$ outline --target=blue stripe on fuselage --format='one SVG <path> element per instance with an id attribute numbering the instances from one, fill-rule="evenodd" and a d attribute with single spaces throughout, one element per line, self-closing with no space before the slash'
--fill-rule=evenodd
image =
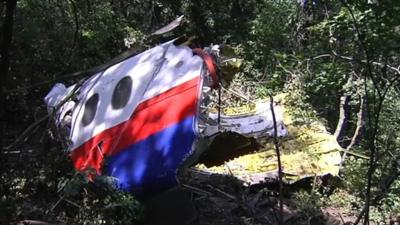
<path id="1" fill-rule="evenodd" d="M 189 116 L 182 121 L 152 135 L 144 140 L 130 146 L 115 155 L 108 158 L 106 168 L 108 175 L 115 177 L 118 181 L 119 188 L 126 191 L 131 191 L 138 195 L 144 195 L 161 191 L 171 187 L 177 184 L 176 177 L 176 170 L 182 163 L 187 156 L 191 153 L 194 140 L 196 136 L 194 130 L 194 116 Z"/>

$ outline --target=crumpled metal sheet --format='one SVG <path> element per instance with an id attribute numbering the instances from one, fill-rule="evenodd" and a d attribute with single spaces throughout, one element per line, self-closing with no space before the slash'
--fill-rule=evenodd
<path id="1" fill-rule="evenodd" d="M 220 118 L 220 124 L 214 125 L 210 125 L 206 127 L 204 132 L 205 136 L 211 136 L 218 132 L 235 132 L 244 136 L 247 137 L 257 138 L 262 137 L 274 137 L 274 127 L 272 113 L 269 102 L 258 102 L 256 105 L 256 111 L 253 113 L 244 113 L 236 115 L 231 115 L 231 116 L 222 114 Z M 283 122 L 283 113 L 281 107 L 278 105 L 274 105 L 274 111 L 276 116 L 275 121 L 277 124 L 277 136 L 282 137 L 287 135 L 287 130 Z M 208 116 L 211 119 L 215 121 L 219 118 L 217 113 L 209 113 Z"/>

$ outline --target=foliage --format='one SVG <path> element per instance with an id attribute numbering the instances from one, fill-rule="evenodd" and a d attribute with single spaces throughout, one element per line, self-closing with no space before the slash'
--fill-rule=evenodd
<path id="1" fill-rule="evenodd" d="M 54 222 L 58 224 L 134 224 L 139 218 L 141 214 L 141 205 L 128 193 L 123 193 L 115 190 L 107 185 L 97 185 L 90 183 L 82 175 L 75 173 L 68 158 L 61 148 L 55 147 L 54 143 L 47 143 L 54 146 L 46 146 L 46 142 L 42 140 L 43 147 L 36 144 L 32 145 L 34 152 L 29 152 L 28 148 L 24 147 L 25 152 L 21 153 L 16 157 L 7 156 L 11 160 L 5 164 L 10 170 L 2 175 L 0 207 L 2 213 L 0 216 L 0 223 L 5 224 L 25 219 L 42 220 L 48 222 Z"/>
<path id="2" fill-rule="evenodd" d="M 399 154 L 397 141 L 399 133 L 390 127 L 397 126 L 397 99 L 399 94 L 398 89 L 392 87 L 398 85 L 399 71 L 398 73 L 399 57 L 394 51 L 398 47 L 394 43 L 400 40 L 396 28 L 400 18 L 393 13 L 400 10 L 397 2 L 391 1 L 368 4 L 364 1 L 342 2 L 335 4 L 329 1 L 321 1 L 301 9 L 303 19 L 297 19 L 296 24 L 303 29 L 301 39 L 294 44 L 290 45 L 292 52 L 288 52 L 283 49 L 275 55 L 277 60 L 273 65 L 278 66 L 270 71 L 269 85 L 278 90 L 289 91 L 294 98 L 294 104 L 299 103 L 299 109 L 306 111 L 316 110 L 318 116 L 325 117 L 332 132 L 335 127 L 338 115 L 339 96 L 346 95 L 350 97 L 349 121 L 346 133 L 351 138 L 353 134 L 349 131 L 354 130 L 358 102 L 360 97 L 366 99 L 367 103 L 364 114 L 364 130 L 363 135 L 365 141 L 358 142 L 358 149 L 361 153 L 370 155 L 373 159 L 372 163 L 364 160 L 349 162 L 345 176 L 350 192 L 358 197 L 366 198 L 365 188 L 368 186 L 365 174 L 372 174 L 372 199 L 377 199 L 370 204 L 378 206 L 384 204 L 380 200 L 383 191 L 385 200 L 394 189 L 388 188 L 398 181 L 397 163 L 393 162 L 398 159 Z M 389 207 L 383 207 L 388 210 L 382 218 L 390 214 L 394 209 Z M 385 181 L 393 179 L 393 183 L 389 184 Z M 324 13 L 321 14 L 320 8 L 324 8 Z M 303 107 L 310 103 L 312 107 Z M 360 203 L 359 210 L 363 207 Z"/>
<path id="3" fill-rule="evenodd" d="M 140 204 L 134 199 L 132 195 L 118 191 L 109 187 L 96 186 L 92 183 L 90 183 L 81 176 L 76 176 L 66 180 L 61 180 L 59 184 L 66 185 L 63 187 L 62 194 L 63 198 L 71 202 L 71 204 L 75 203 L 74 218 L 76 224 L 134 224 L 139 218 L 141 211 Z M 75 201 L 79 201 L 79 205 L 78 205 Z"/>
<path id="4" fill-rule="evenodd" d="M 322 207 L 323 203 L 322 195 L 321 195 L 317 192 L 307 192 L 303 190 L 298 191 L 300 192 L 295 193 L 294 199 L 293 201 L 296 209 L 298 210 L 299 214 L 306 218 L 309 218 L 314 216 L 320 213 L 320 208 Z"/>
<path id="5" fill-rule="evenodd" d="M 396 0 L 374 1 L 357 0 L 349 1 L 307 1 L 237 0 L 231 1 L 189 0 L 111 1 L 89 0 L 48 1 L 34 0 L 18 0 L 15 13 L 12 45 L 10 51 L 10 67 L 8 76 L 3 78 L 2 88 L 5 93 L 5 116 L 1 119 L 7 122 L 6 143 L 17 137 L 17 133 L 41 115 L 42 98 L 55 81 L 73 83 L 79 78 L 64 75 L 73 72 L 85 70 L 105 62 L 128 48 L 147 47 L 183 34 L 196 35 L 201 45 L 206 46 L 213 43 L 234 45 L 235 53 L 244 59 L 242 70 L 237 75 L 232 86 L 251 96 L 264 97 L 272 93 L 285 92 L 290 94 L 289 103 L 295 107 L 295 117 L 310 121 L 323 118 L 332 132 L 335 128 L 339 114 L 340 96 L 349 96 L 347 128 L 341 138 L 341 143 L 348 143 L 356 127 L 357 113 L 361 98 L 365 100 L 363 128 L 352 151 L 373 157 L 372 163 L 362 159 L 352 158 L 346 162 L 343 179 L 345 189 L 357 201 L 366 197 L 367 172 L 372 173 L 372 204 L 371 219 L 384 221 L 389 215 L 398 213 L 400 201 L 398 197 L 400 146 L 399 118 L 400 40 L 400 2 Z M 53 148 L 43 144 L 24 146 L 19 154 L 2 154 L 7 170 L 1 171 L 0 222 L 28 218 L 33 218 L 81 224 L 104 221 L 108 224 L 125 222 L 137 217 L 140 208 L 131 196 L 86 184 L 81 177 L 74 175 L 65 155 L 59 147 Z M 150 38 L 149 34 L 183 13 L 186 23 L 174 33 Z M 314 203 L 319 196 L 300 193 L 298 197 L 300 201 Z M 50 204 L 54 205 L 62 196 L 76 203 L 79 207 L 63 201 L 52 212 Z M 2 20 L 6 14 L 4 4 L 0 8 L 0 15 Z M 359 201 L 353 208 L 361 210 L 363 202 Z M 60 192 L 57 184 L 67 184 Z M 119 218 L 111 217 L 107 212 L 111 212 Z M 298 206 L 308 213 L 309 209 Z M 377 214 L 380 209 L 384 215 Z M 4 26 L 1 20 L 0 29 Z"/>

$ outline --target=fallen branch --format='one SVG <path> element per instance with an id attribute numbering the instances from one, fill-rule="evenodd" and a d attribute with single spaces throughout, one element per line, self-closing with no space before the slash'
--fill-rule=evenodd
<path id="1" fill-rule="evenodd" d="M 359 153 L 354 152 L 346 149 L 342 149 L 338 151 L 340 151 L 354 156 L 364 159 L 369 160 L 369 157 L 361 154 Z"/>
<path id="2" fill-rule="evenodd" d="M 213 195 L 209 192 L 196 187 L 190 186 L 192 185 L 182 184 L 182 188 L 183 187 L 192 191 L 196 192 L 200 194 L 203 194 L 208 196 L 212 196 Z"/>
<path id="3" fill-rule="evenodd" d="M 80 209 L 83 208 L 81 206 L 74 202 L 70 200 L 63 198 L 63 200 L 72 205 Z"/>
<path id="4" fill-rule="evenodd" d="M 236 202 L 237 198 L 236 197 L 221 190 L 220 189 L 208 184 L 207 187 L 209 187 L 209 188 L 218 192 L 223 195 L 232 200 L 235 200 Z"/>
<path id="5" fill-rule="evenodd" d="M 64 198 L 62 195 L 57 201 L 50 209 L 50 211 L 53 211 L 59 204 Z"/>
<path id="6" fill-rule="evenodd" d="M 54 225 L 52 224 L 44 221 L 34 220 L 22 220 L 24 221 L 19 221 L 15 224 L 18 225 Z"/>

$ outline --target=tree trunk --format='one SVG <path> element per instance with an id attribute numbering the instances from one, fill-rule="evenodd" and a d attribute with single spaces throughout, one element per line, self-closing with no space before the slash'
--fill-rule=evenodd
<path id="1" fill-rule="evenodd" d="M 8 76 L 9 64 L 9 50 L 11 43 L 12 39 L 12 35 L 14 15 L 17 0 L 6 0 L 6 8 L 4 22 L 2 28 L 2 32 L 0 54 L 1 57 L 0 62 L 0 121 L 0 151 L 0 161 L 2 158 L 1 153 L 2 153 L 4 142 L 3 144 L 3 139 L 5 131 L 5 122 L 4 120 L 6 104 L 5 103 L 5 92 L 4 94 L 5 84 Z M 0 166 L 0 173 L 2 170 Z"/>
<path id="2" fill-rule="evenodd" d="M 347 110 L 348 106 L 349 96 L 345 95 L 340 98 L 340 108 L 338 124 L 337 125 L 334 133 L 334 137 L 335 137 L 338 142 L 340 140 L 341 134 L 345 127 L 347 119 Z"/>
<path id="3" fill-rule="evenodd" d="M 339 170 L 341 170 L 345 162 L 345 161 L 347 154 L 356 143 L 361 133 L 361 131 L 364 125 L 364 96 L 360 96 L 360 99 L 359 110 L 357 114 L 357 121 L 356 128 L 354 132 L 353 136 L 350 143 L 346 148 L 346 151 L 343 153 L 339 168 Z"/>
<path id="4" fill-rule="evenodd" d="M 339 143 L 340 145 L 342 131 L 345 129 L 348 118 L 348 106 L 350 98 L 350 96 L 345 94 L 340 98 L 340 106 L 339 117 L 338 121 L 334 134 L 334 136 Z M 352 84 L 354 76 L 352 74 L 348 77 L 347 82 L 343 88 L 345 89 L 345 86 L 348 86 Z"/>

